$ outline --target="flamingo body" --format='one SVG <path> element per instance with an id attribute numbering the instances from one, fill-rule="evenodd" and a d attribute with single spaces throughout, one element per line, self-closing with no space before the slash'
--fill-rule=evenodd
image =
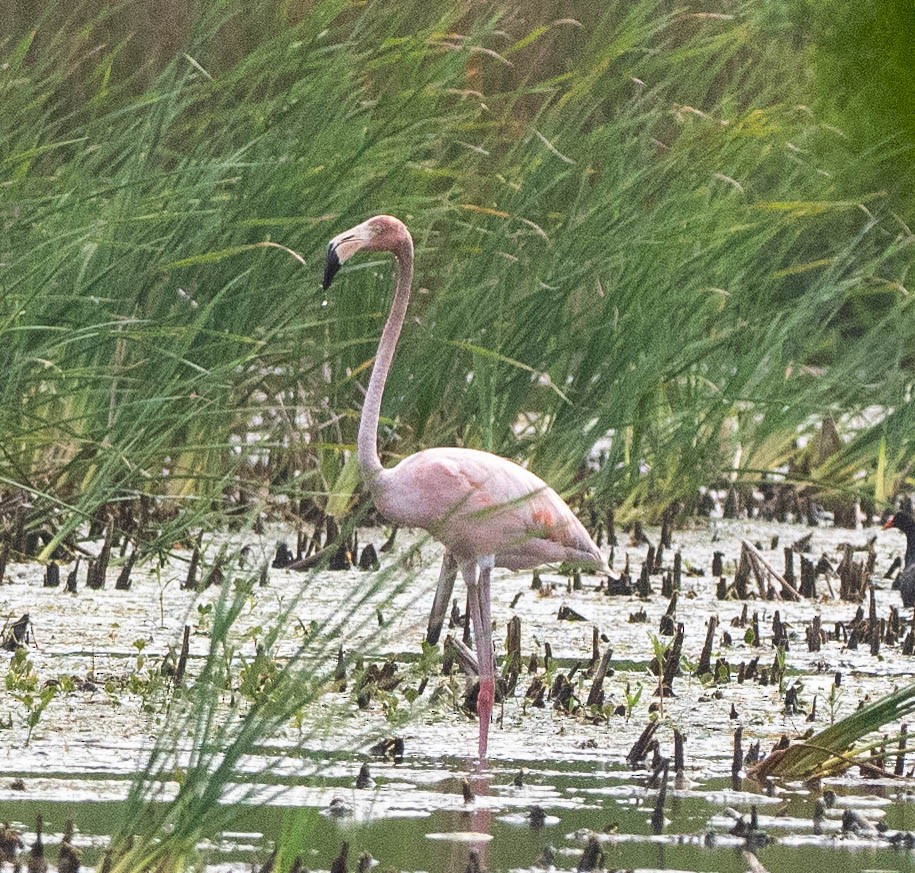
<path id="1" fill-rule="evenodd" d="M 557 493 L 538 477 L 514 462 L 487 452 L 463 448 L 430 448 L 407 457 L 394 467 L 383 471 L 372 489 L 376 507 L 390 521 L 400 525 L 425 529 L 446 546 L 459 563 L 488 555 L 494 556 L 495 565 L 515 570 L 535 567 L 545 563 L 567 561 L 608 571 L 605 562 L 582 524 Z"/>

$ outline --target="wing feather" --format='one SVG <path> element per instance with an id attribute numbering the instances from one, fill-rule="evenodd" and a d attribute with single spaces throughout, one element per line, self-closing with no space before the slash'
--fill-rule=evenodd
<path id="1" fill-rule="evenodd" d="M 489 453 L 469 449 L 435 448 L 412 455 L 379 477 L 374 496 L 379 510 L 394 523 L 426 529 L 462 559 L 494 554 L 500 565 L 517 568 L 536 566 L 545 562 L 566 560 L 605 567 L 602 557 L 584 527 L 558 494 L 537 476 L 511 461 Z"/>

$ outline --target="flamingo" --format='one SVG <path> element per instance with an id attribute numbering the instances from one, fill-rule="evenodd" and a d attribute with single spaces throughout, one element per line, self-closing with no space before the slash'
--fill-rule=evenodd
<path id="1" fill-rule="evenodd" d="M 609 575 L 609 567 L 583 525 L 557 493 L 537 476 L 512 461 L 484 451 L 452 447 L 429 448 L 406 457 L 392 468 L 383 468 L 377 448 L 377 433 L 383 392 L 407 310 L 413 275 L 413 240 L 406 226 L 394 216 L 377 215 L 332 238 L 327 249 L 323 286 L 327 290 L 341 265 L 360 250 L 392 253 L 396 267 L 395 289 L 391 308 L 381 336 L 364 401 L 357 437 L 357 458 L 359 473 L 379 512 L 393 524 L 424 529 L 445 546 L 446 552 L 430 625 L 442 600 L 442 616 L 457 567 L 466 583 L 479 671 L 477 709 L 479 720 L 479 761 L 485 761 L 495 686 L 491 620 L 490 578 L 493 568 L 528 569 L 550 562 L 570 562 Z"/>

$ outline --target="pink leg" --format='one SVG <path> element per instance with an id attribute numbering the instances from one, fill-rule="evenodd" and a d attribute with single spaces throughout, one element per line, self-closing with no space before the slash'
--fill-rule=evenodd
<path id="1" fill-rule="evenodd" d="M 494 664 L 491 629 L 490 588 L 490 576 L 493 558 L 486 558 L 479 561 L 479 575 L 477 579 L 477 566 L 466 565 L 462 570 L 468 587 L 470 608 L 474 634 L 475 646 L 479 667 L 479 688 L 477 702 L 477 708 L 479 719 L 479 756 L 481 764 L 486 758 L 489 728 L 494 699 Z"/>

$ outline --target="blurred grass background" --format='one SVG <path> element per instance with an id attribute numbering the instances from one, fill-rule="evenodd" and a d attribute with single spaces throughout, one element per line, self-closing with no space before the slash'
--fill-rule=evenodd
<path id="1" fill-rule="evenodd" d="M 113 504 L 166 496 L 177 533 L 282 495 L 324 509 L 328 494 L 353 488 L 344 462 L 354 438 L 367 373 L 389 302 L 392 267 L 382 260 L 355 263 L 325 301 L 319 286 L 326 240 L 373 213 L 390 211 L 407 221 L 417 241 L 415 300 L 385 398 L 382 448 L 388 462 L 425 446 L 455 443 L 492 450 L 525 462 L 563 491 L 589 489 L 596 503 L 652 518 L 673 501 L 692 506 L 699 487 L 732 478 L 751 484 L 778 467 L 799 483 L 883 503 L 911 484 L 914 322 L 910 315 L 915 87 L 909 56 L 913 13 L 902 2 L 669 2 L 393 3 L 298 0 L 37 3 L 0 2 L 0 221 L 0 476 L 7 501 L 27 493 L 32 526 L 54 515 L 57 539 Z M 843 445 L 829 457 L 806 457 L 798 442 L 817 434 L 824 419 L 836 422 Z M 255 247 L 268 239 L 302 253 L 307 269 L 279 249 Z"/>

